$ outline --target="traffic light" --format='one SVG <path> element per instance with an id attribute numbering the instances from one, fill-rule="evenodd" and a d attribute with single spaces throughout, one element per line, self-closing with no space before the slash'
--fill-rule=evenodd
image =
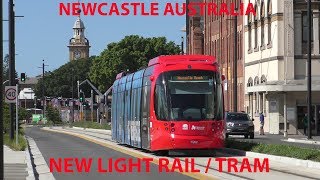
<path id="1" fill-rule="evenodd" d="M 80 102 L 84 102 L 85 96 L 84 98 L 84 93 L 82 92 L 80 92 L 80 96 L 79 99 L 80 97 Z"/>
<path id="2" fill-rule="evenodd" d="M 26 78 L 25 77 L 25 73 L 21 73 L 21 77 L 20 75 L 21 79 L 21 82 L 25 82 Z"/>
<path id="3" fill-rule="evenodd" d="M 69 100 L 67 100 L 66 99 L 65 104 L 66 107 L 69 106 Z"/>

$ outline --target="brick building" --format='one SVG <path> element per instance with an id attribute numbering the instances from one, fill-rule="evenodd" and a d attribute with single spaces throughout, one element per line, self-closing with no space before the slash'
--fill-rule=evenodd
<path id="1" fill-rule="evenodd" d="M 190 16 L 186 16 L 186 39 L 187 37 L 186 44 L 186 53 L 189 54 L 203 54 L 204 52 L 203 50 L 204 46 L 203 41 L 204 43 L 203 28 L 203 19 L 205 18 L 198 13 L 197 15 L 189 17 Z M 203 1 L 202 0 L 186 0 L 187 5 L 189 2 L 198 3 L 196 2 L 200 3 Z M 199 8 L 198 7 L 197 12 L 199 12 Z M 187 13 L 188 15 L 188 10 Z"/>
<path id="2" fill-rule="evenodd" d="M 234 74 L 233 76 L 234 69 L 233 65 L 234 59 L 234 33 L 234 16 L 216 16 L 214 15 L 208 16 L 206 11 L 205 13 L 204 20 L 204 54 L 209 55 L 215 56 L 219 63 L 221 72 L 226 76 L 226 80 L 224 85 L 225 111 L 233 111 L 233 102 L 234 104 L 233 95 L 233 80 Z M 237 81 L 238 85 L 237 90 L 238 103 L 237 108 L 238 111 L 245 111 L 244 100 L 244 70 L 243 47 L 243 16 L 238 16 L 237 35 L 237 60 Z M 230 1 L 220 0 L 205 0 L 206 3 L 215 3 L 219 4 L 223 2 L 228 4 L 228 8 L 231 3 L 235 2 L 235 0 Z M 242 1 L 236 0 L 236 2 L 241 3 Z"/>

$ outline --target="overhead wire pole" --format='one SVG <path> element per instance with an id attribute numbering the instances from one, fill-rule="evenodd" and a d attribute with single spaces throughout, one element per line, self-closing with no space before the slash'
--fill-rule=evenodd
<path id="1" fill-rule="evenodd" d="M 10 86 L 14 86 L 16 85 L 15 78 L 15 20 L 14 5 L 13 0 L 9 0 L 8 8 L 9 18 L 9 84 Z M 14 110 L 15 108 L 14 103 L 10 103 L 9 107 L 10 115 L 10 139 L 13 140 L 14 138 L 14 118 L 15 118 L 14 114 Z"/>
<path id="2" fill-rule="evenodd" d="M 44 64 L 44 60 L 43 59 L 42 67 L 38 67 L 38 68 L 42 68 L 42 95 L 43 107 L 43 111 L 42 115 L 43 114 L 42 118 L 44 119 L 45 117 L 45 100 L 46 102 L 45 95 L 45 66 L 49 66 Z"/>
<path id="3" fill-rule="evenodd" d="M 74 70 L 72 67 L 72 124 L 74 121 Z"/>
<path id="4" fill-rule="evenodd" d="M 0 39 L 1 43 L 0 50 L 0 67 L 3 67 L 3 12 L 3 2 L 4 1 L 0 0 L 0 12 L 1 10 L 0 17 Z M 0 98 L 0 133 L 0 139 L 1 143 L 0 146 L 3 147 L 3 114 L 3 98 Z M 0 179 L 4 179 L 4 169 L 3 156 L 4 156 L 3 152 L 3 148 L 0 148 Z M 3 68 L 0 68 L 0 82 L 3 82 Z M 1 86 L 0 97 L 3 97 L 3 83 Z"/>
<path id="5" fill-rule="evenodd" d="M 234 112 L 237 112 L 237 107 L 238 103 L 237 100 L 238 96 L 237 93 L 238 95 L 237 88 L 237 61 L 238 57 L 237 55 L 237 51 L 238 45 L 237 47 L 238 42 L 237 37 L 238 39 L 237 32 L 237 25 L 238 21 L 237 20 L 237 16 L 235 16 L 234 21 L 234 66 L 233 64 L 234 68 L 233 67 L 234 75 L 234 81 L 233 83 L 234 87 L 232 88 L 234 88 L 233 92 L 234 90 L 233 96 L 234 94 L 234 108 L 233 106 Z M 237 3 L 235 3 L 235 11 L 239 10 L 238 9 Z"/>
<path id="6" fill-rule="evenodd" d="M 308 91 L 308 127 L 308 139 L 312 139 L 311 130 L 311 125 L 312 113 L 311 109 L 312 105 L 311 88 L 311 68 L 311 40 L 312 26 L 311 22 L 312 18 L 311 1 L 312 0 L 307 0 L 308 16 L 308 52 L 308 68 L 307 66 L 308 72 L 308 83 L 307 87 Z"/>

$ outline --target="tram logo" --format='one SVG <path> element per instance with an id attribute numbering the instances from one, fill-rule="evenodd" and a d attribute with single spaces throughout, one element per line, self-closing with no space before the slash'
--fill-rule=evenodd
<path id="1" fill-rule="evenodd" d="M 188 130 L 189 128 L 188 129 L 188 124 L 183 124 L 182 129 L 183 130 Z"/>
<path id="2" fill-rule="evenodd" d="M 191 130 L 204 130 L 205 128 L 206 127 L 200 126 L 196 126 L 192 125 Z"/>

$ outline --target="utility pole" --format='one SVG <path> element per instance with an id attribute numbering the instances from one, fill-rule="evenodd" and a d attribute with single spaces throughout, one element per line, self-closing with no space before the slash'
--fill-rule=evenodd
<path id="1" fill-rule="evenodd" d="M 81 103 L 80 101 L 78 105 L 78 121 L 82 120 L 81 119 L 80 115 L 81 117 Z M 78 99 L 77 97 L 78 101 L 79 101 L 80 97 L 79 80 L 78 79 L 77 84 L 77 89 Z"/>
<path id="2" fill-rule="evenodd" d="M 42 117 L 44 120 L 45 116 L 45 103 L 46 105 L 45 101 L 46 103 L 45 92 L 45 66 L 49 66 L 44 64 L 44 60 L 42 60 L 43 62 L 42 67 L 38 67 L 38 68 L 42 68 L 42 95 L 43 107 L 43 111 L 42 115 L 43 115 Z"/>
<path id="3" fill-rule="evenodd" d="M 46 101 L 45 96 L 45 86 L 44 71 L 45 73 L 44 69 L 45 65 L 44 66 L 44 61 L 43 59 L 42 72 L 42 81 L 43 79 L 42 83 L 43 81 L 42 86 L 42 91 L 43 105 L 43 120 L 45 117 L 45 105 Z"/>
<path id="4" fill-rule="evenodd" d="M 234 90 L 233 96 L 234 94 L 234 108 L 233 106 L 234 112 L 237 112 L 237 107 L 238 103 L 237 100 L 238 96 L 237 89 L 238 91 L 237 86 L 237 61 L 238 57 L 237 55 L 237 51 L 238 45 L 237 47 L 238 42 L 237 37 L 238 39 L 237 32 L 238 34 L 237 29 L 237 16 L 235 16 L 234 21 L 234 61 L 233 68 L 234 66 L 233 70 L 234 74 L 233 77 L 234 75 L 234 81 L 233 83 L 234 87 L 232 88 L 234 88 L 233 92 Z M 237 3 L 236 4 L 235 11 L 237 11 L 238 10 Z"/>
<path id="5" fill-rule="evenodd" d="M 93 90 L 91 90 L 91 105 L 90 103 L 91 107 L 91 119 L 93 123 L 93 105 L 94 99 L 93 94 Z"/>
<path id="6" fill-rule="evenodd" d="M 0 38 L 1 45 L 0 46 L 0 80 L 1 84 L 3 81 L 3 43 L 3 12 L 3 2 L 4 1 L 0 0 Z M 0 98 L 0 132 L 0 142 L 1 142 L 0 146 L 3 147 L 3 114 L 3 98 Z M 3 148 L 0 148 L 0 179 L 4 179 L 4 167 L 3 158 L 4 154 L 3 152 Z M 3 85 L 2 83 L 1 85 L 0 97 L 3 97 L 3 93 L 2 88 L 3 90 Z"/>
<path id="7" fill-rule="evenodd" d="M 74 70 L 72 67 L 72 107 L 71 105 L 72 109 L 72 124 L 74 121 Z"/>
<path id="8" fill-rule="evenodd" d="M 9 82 L 10 86 L 14 86 L 16 85 L 15 78 L 15 20 L 14 5 L 13 0 L 9 0 L 8 8 L 9 16 Z M 10 120 L 11 118 L 10 125 L 10 139 L 13 140 L 14 138 L 14 117 L 15 119 L 14 112 L 14 107 L 15 109 L 14 103 L 10 103 L 9 107 L 10 115 Z"/>
<path id="9" fill-rule="evenodd" d="M 311 23 L 312 17 L 311 0 L 308 0 L 307 4 L 308 12 L 308 48 L 308 84 L 308 88 L 307 86 L 308 92 L 308 139 L 312 139 L 311 130 L 312 127 L 311 126 L 312 113 L 311 109 L 312 105 L 311 88 L 311 82 L 312 84 L 311 77 L 312 73 L 311 72 L 311 41 L 312 25 Z"/>

